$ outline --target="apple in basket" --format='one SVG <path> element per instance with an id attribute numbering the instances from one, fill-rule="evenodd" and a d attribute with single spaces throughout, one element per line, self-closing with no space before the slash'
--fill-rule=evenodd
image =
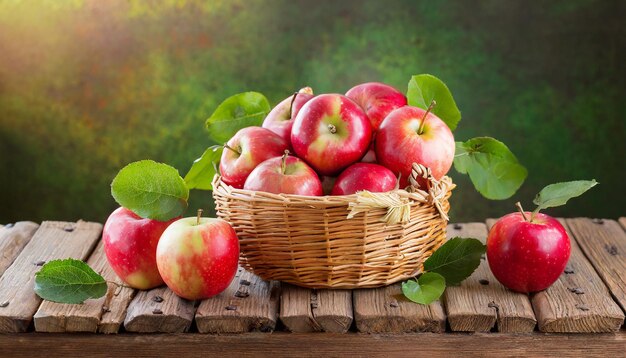
<path id="1" fill-rule="evenodd" d="M 248 176 L 257 165 L 270 158 L 280 156 L 289 147 L 288 142 L 278 135 L 268 129 L 259 127 L 249 127 L 239 130 L 224 146 L 224 150 L 221 157 L 220 164 L 220 171 L 223 182 L 237 188 L 242 189 Z"/>
<path id="2" fill-rule="evenodd" d="M 435 179 L 439 180 L 448 172 L 452 165 L 455 152 L 455 142 L 452 132 L 444 122 L 434 114 L 430 112 L 432 106 L 427 110 L 410 106 L 399 108 L 391 112 L 382 122 L 376 137 L 376 157 L 378 162 L 395 173 L 401 173 L 400 187 L 406 187 L 413 163 L 418 163 L 430 168 Z"/>
<path id="3" fill-rule="evenodd" d="M 156 254 L 158 269 L 167 286 L 179 296 L 191 300 L 208 298 L 220 293 L 229 285 L 236 273 L 238 267 L 239 253 L 239 241 L 233 228 L 225 221 L 221 219 L 201 217 L 201 209 L 196 217 L 190 217 L 181 219 L 175 222 L 166 229 L 159 242 Z"/>
<path id="4" fill-rule="evenodd" d="M 261 191 L 278 194 L 292 194 L 314 196 L 319 196 L 323 195 L 322 184 L 316 172 L 303 161 L 297 157 L 289 156 L 287 150 L 282 157 L 276 157 L 267 160 L 255 168 L 249 176 L 244 185 L 245 190 Z"/>
<path id="5" fill-rule="evenodd" d="M 370 82 L 357 85 L 347 91 L 346 96 L 354 101 L 362 107 L 369 119 L 373 130 L 376 131 L 382 122 L 389 113 L 396 109 L 407 105 L 407 100 L 404 94 L 389 85 L 377 82 Z"/>
<path id="6" fill-rule="evenodd" d="M 104 225 L 103 234 L 104 251 L 111 267 L 122 280 L 131 287 L 138 289 L 149 289 L 162 285 L 163 281 L 157 268 L 156 257 L 157 245 L 162 234 L 170 224 L 179 218 L 164 222 L 140 217 L 128 209 L 120 207 L 111 214 Z"/>
<path id="7" fill-rule="evenodd" d="M 355 163 L 343 171 L 337 179 L 332 190 L 331 195 L 347 195 L 356 193 L 358 191 L 367 190 L 371 192 L 387 192 L 396 188 L 397 179 L 392 171 L 380 165 L 368 163 Z"/>
<path id="8" fill-rule="evenodd" d="M 360 106 L 347 97 L 337 94 L 323 94 L 312 99 L 304 105 L 294 120 L 291 136 L 291 144 L 296 154 L 305 161 L 321 175 L 336 175 L 343 169 L 362 158 L 369 146 L 372 134 L 371 125 L 367 116 Z"/>
<path id="9" fill-rule="evenodd" d="M 305 87 L 282 101 L 271 110 L 263 122 L 262 127 L 270 130 L 282 137 L 286 142 L 290 143 L 291 139 L 290 138 L 294 119 L 304 104 L 314 97 L 312 89 L 309 87 Z"/>

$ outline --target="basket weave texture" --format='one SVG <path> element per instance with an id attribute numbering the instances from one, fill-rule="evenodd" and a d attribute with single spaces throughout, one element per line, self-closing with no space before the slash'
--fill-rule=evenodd
<path id="1" fill-rule="evenodd" d="M 433 178 L 427 168 L 414 164 L 409 187 L 385 193 L 361 192 L 353 195 L 316 197 L 280 194 L 236 189 L 222 182 L 220 177 L 216 176 L 213 182 L 217 216 L 231 223 L 240 240 L 241 266 L 266 280 L 278 280 L 309 288 L 360 288 L 385 286 L 414 276 L 422 271 L 424 262 L 445 240 L 449 206 L 448 200 L 455 185 L 447 176 L 438 181 Z M 424 191 L 418 188 L 418 182 L 425 186 Z"/>

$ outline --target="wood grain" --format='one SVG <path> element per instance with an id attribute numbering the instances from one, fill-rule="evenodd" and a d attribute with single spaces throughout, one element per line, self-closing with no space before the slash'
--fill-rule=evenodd
<path id="1" fill-rule="evenodd" d="M 311 297 L 311 310 L 314 318 L 321 327 L 323 332 L 340 333 L 344 333 L 348 331 L 353 321 L 353 309 L 352 290 L 342 290 L 323 289 L 319 290 L 315 290 Z"/>
<path id="2" fill-rule="evenodd" d="M 613 332 L 619 329 L 624 319 L 624 315 L 619 307 L 612 299 L 606 287 L 580 249 L 575 240 L 571 239 L 571 245 L 572 249 L 570 259 L 566 270 L 553 285 L 543 291 L 534 294 L 531 299 L 540 330 L 544 332 L 586 332 L 590 333 L 597 332 Z M 572 237 L 564 220 L 559 219 L 568 231 L 568 235 Z M 495 221 L 489 218 L 488 225 L 492 225 Z"/>
<path id="3" fill-rule="evenodd" d="M 301 333 L 322 331 L 322 328 L 315 319 L 311 307 L 311 298 L 312 290 L 296 286 L 290 284 L 282 283 L 281 288 L 280 311 L 279 315 L 280 319 L 289 331 Z"/>
<path id="4" fill-rule="evenodd" d="M 353 320 L 352 297 L 352 290 L 333 289 L 321 289 L 317 290 L 305 288 L 283 283 L 281 295 L 280 314 L 280 319 L 289 331 L 302 333 L 324 331 L 324 332 L 341 333 L 347 332 L 351 325 Z"/>
<path id="5" fill-rule="evenodd" d="M 26 221 L 22 221 L 4 227 L 0 225 L 0 277 L 14 261 L 22 250 L 31 239 L 39 226 L 38 224 Z"/>
<path id="6" fill-rule="evenodd" d="M 276 326 L 278 311 L 278 303 L 280 296 L 280 284 L 276 281 L 267 282 L 240 267 L 235 277 L 225 291 L 214 297 L 202 301 L 197 309 L 195 317 L 197 328 L 200 333 L 241 333 L 253 331 L 272 332 Z"/>
<path id="7" fill-rule="evenodd" d="M 619 220 L 618 220 L 622 227 L 626 230 L 626 217 L 620 217 Z"/>
<path id="8" fill-rule="evenodd" d="M 493 275 L 485 258 L 471 276 L 462 282 L 460 286 L 453 286 L 447 287 L 444 293 L 445 306 L 451 331 L 486 332 L 495 327 L 501 332 L 517 333 L 532 332 L 536 324 L 535 316 L 528 295 L 512 292 L 501 285 Z M 488 231 L 485 223 L 467 223 L 463 224 L 450 224 L 447 229 L 447 235 L 449 239 L 454 237 L 475 238 L 485 243 Z"/>
<path id="9" fill-rule="evenodd" d="M 446 319 L 441 303 L 437 301 L 429 305 L 420 305 L 412 302 L 405 298 L 401 290 L 401 282 L 386 287 L 373 289 L 361 289 L 353 291 L 354 315 L 357 330 L 366 333 L 392 333 L 415 332 L 444 332 Z"/>
<path id="10" fill-rule="evenodd" d="M 153 332 L 172 333 L 185 332 L 189 330 L 194 316 L 195 311 L 194 302 L 183 299 L 179 297 L 167 287 L 161 287 L 146 291 L 139 291 L 129 305 L 124 324 L 125 329 L 130 332 L 155 333 Z"/>
<path id="11" fill-rule="evenodd" d="M 9 303 L 4 307 L 0 307 L 0 332 L 25 332 L 42 300 L 33 292 L 34 276 L 43 263 L 55 259 L 60 259 L 69 257 L 83 260 L 87 258 L 100 236 L 102 224 L 81 221 L 74 223 L 48 221 L 43 223 L 30 241 L 0 279 L 0 303 Z"/>
<path id="12" fill-rule="evenodd" d="M 618 222 L 606 219 L 594 220 L 586 218 L 578 218 L 574 219 L 567 219 L 566 222 L 579 245 L 604 282 L 607 286 L 614 298 L 624 311 L 626 311 L 626 234 Z"/>
<path id="13" fill-rule="evenodd" d="M 430 333 L 392 335 L 364 334 L 304 334 L 277 332 L 272 334 L 256 333 L 233 335 L 176 334 L 123 334 L 112 336 L 85 334 L 22 334 L 0 335 L 0 344 L 4 356 L 41 357 L 61 356 L 70 357 L 124 357 L 128 356 L 173 357 L 212 355 L 223 357 L 347 357 L 352 356 L 375 357 L 419 356 L 428 357 L 560 357 L 623 357 L 626 344 L 626 330 L 613 334 L 582 334 L 570 335 L 537 333 L 533 334 L 465 333 L 434 334 Z"/>
<path id="14" fill-rule="evenodd" d="M 110 314 L 105 326 L 100 330 L 104 333 L 117 333 L 125 315 L 126 309 L 135 290 L 109 283 L 108 291 L 105 296 L 98 299 L 91 299 L 80 305 L 55 303 L 46 300 L 42 303 L 34 317 L 35 330 L 41 332 L 98 332 L 104 312 Z M 117 282 L 119 284 L 123 283 L 115 274 L 108 263 L 104 251 L 104 244 L 101 240 L 87 262 L 94 270 L 103 276 L 105 280 Z M 113 300 L 126 304 L 116 304 L 112 307 Z M 118 317 L 113 320 L 113 316 Z"/>

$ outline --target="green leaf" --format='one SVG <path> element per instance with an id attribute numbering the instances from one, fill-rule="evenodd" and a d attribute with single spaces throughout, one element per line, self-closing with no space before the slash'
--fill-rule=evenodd
<path id="1" fill-rule="evenodd" d="M 166 221 L 181 215 L 186 208 L 189 195 L 189 190 L 176 169 L 168 165 L 148 160 L 143 160 L 129 164 L 120 171 L 111 184 L 111 192 L 117 203 L 142 217 L 162 221 Z"/>
<path id="2" fill-rule="evenodd" d="M 411 280 L 402 283 L 402 291 L 405 297 L 412 301 L 420 304 L 427 305 L 439 299 L 446 287 L 446 281 L 444 277 L 437 273 L 431 272 L 426 272 L 421 275 L 417 281 Z"/>
<path id="3" fill-rule="evenodd" d="M 208 147 L 200 158 L 196 159 L 189 171 L 184 178 L 185 181 L 189 189 L 212 190 L 212 181 L 215 175 L 218 171 L 219 162 L 223 151 L 223 147 L 219 145 Z"/>
<path id="4" fill-rule="evenodd" d="M 579 196 L 598 184 L 595 179 L 589 181 L 585 180 L 556 183 L 544 187 L 534 199 L 532 203 L 538 205 L 537 211 L 547 208 L 565 205 L 569 199 Z"/>
<path id="5" fill-rule="evenodd" d="M 270 110 L 270 104 L 263 94 L 256 92 L 247 92 L 234 95 L 224 100 L 206 121 L 206 127 L 209 132 L 209 137 L 218 143 L 225 143 L 238 131 L 243 128 L 251 126 L 260 126 Z"/>
<path id="6" fill-rule="evenodd" d="M 448 87 L 438 78 L 429 74 L 414 75 L 408 84 L 407 99 L 409 105 L 424 109 L 428 108 L 433 99 L 437 102 L 432 112 L 447 124 L 452 131 L 456 130 L 457 125 L 461 118 L 461 114 Z"/>
<path id="7" fill-rule="evenodd" d="M 455 169 L 463 174 L 468 174 L 476 189 L 485 197 L 489 199 L 500 200 L 509 198 L 517 191 L 524 181 L 527 176 L 527 171 L 525 167 L 520 164 L 515 156 L 508 148 L 505 144 L 491 137 L 477 137 L 464 142 L 457 142 L 454 163 Z"/>
<path id="8" fill-rule="evenodd" d="M 35 275 L 35 285 L 34 290 L 43 299 L 55 302 L 76 304 L 83 303 L 86 299 L 95 298 L 99 298 L 105 295 L 107 291 L 107 284 L 103 277 L 82 261 L 70 258 L 63 260 L 54 260 L 47 263 Z"/>
<path id="9" fill-rule="evenodd" d="M 457 237 L 448 241 L 443 245 L 424 262 L 424 270 L 430 272 L 438 273 L 444 277 L 448 285 L 457 285 L 472 274 L 479 265 L 481 259 L 481 255 L 485 253 L 486 247 L 478 239 Z"/>

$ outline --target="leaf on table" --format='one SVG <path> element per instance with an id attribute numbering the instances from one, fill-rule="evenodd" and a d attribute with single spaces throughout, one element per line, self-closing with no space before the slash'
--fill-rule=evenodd
<path id="1" fill-rule="evenodd" d="M 43 299 L 55 302 L 62 303 L 79 304 L 90 298 L 99 298 L 105 295 L 107 291 L 107 284 L 103 277 L 81 260 L 71 259 L 57 260 L 50 261 L 43 266 L 40 271 L 35 274 L 35 292 Z"/>
<path id="2" fill-rule="evenodd" d="M 485 253 L 486 246 L 476 239 L 455 237 L 447 242 L 436 250 L 424 263 L 424 271 L 437 273 L 443 276 L 448 285 L 457 285 L 472 274 L 480 264 L 481 255 Z"/>
<path id="3" fill-rule="evenodd" d="M 185 182 L 176 169 L 168 165 L 150 160 L 143 160 L 136 162 L 130 163 L 120 171 L 111 184 L 111 193 L 118 204 L 132 211 L 141 217 L 162 221 L 167 221 L 181 215 L 187 207 L 187 202 L 189 195 L 189 190 Z"/>
<path id="4" fill-rule="evenodd" d="M 238 131 L 243 128 L 251 126 L 260 126 L 271 109 L 270 105 L 267 99 L 263 94 L 256 92 L 244 92 L 230 97 L 223 101 L 206 121 L 206 127 L 209 133 L 210 138 L 219 143 L 225 143 Z"/>
<path id="5" fill-rule="evenodd" d="M 547 208 L 565 205 L 569 199 L 579 196 L 598 184 L 597 180 L 593 179 L 589 181 L 587 180 L 574 181 L 557 183 L 546 186 L 536 196 L 533 201 L 534 204 L 538 205 L 537 211 Z"/>
<path id="6" fill-rule="evenodd" d="M 506 199 L 512 196 L 519 188 L 527 177 L 527 171 L 525 167 L 521 165 L 515 156 L 504 143 L 490 137 L 477 137 L 464 142 L 457 142 L 454 163 L 455 169 L 462 174 L 468 174 L 475 188 L 485 197 L 489 199 L 500 200 Z"/>
<path id="7" fill-rule="evenodd" d="M 424 272 L 417 280 L 410 280 L 402 283 L 402 291 L 405 297 L 416 303 L 427 305 L 439 299 L 446 287 L 446 281 L 444 277 L 437 273 L 431 272 Z"/>
<path id="8" fill-rule="evenodd" d="M 189 189 L 209 190 L 213 190 L 212 181 L 215 175 L 218 171 L 219 162 L 223 151 L 223 147 L 219 145 L 208 147 L 200 158 L 196 159 L 189 171 L 184 178 L 185 181 Z"/>
<path id="9" fill-rule="evenodd" d="M 436 105 L 431 112 L 437 115 L 453 132 L 461 118 L 461 114 L 448 87 L 438 78 L 429 74 L 414 75 L 408 84 L 407 99 L 409 105 L 421 108 L 426 110 L 434 99 L 436 101 Z"/>

